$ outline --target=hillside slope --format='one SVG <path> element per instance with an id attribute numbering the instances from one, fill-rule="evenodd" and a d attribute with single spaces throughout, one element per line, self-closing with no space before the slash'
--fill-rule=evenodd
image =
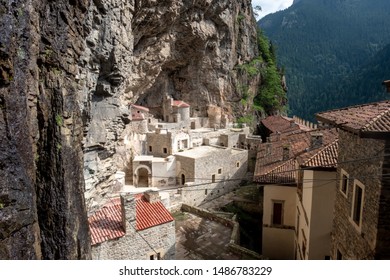
<path id="1" fill-rule="evenodd" d="M 340 104 L 351 105 L 362 101 L 367 102 L 382 98 L 369 91 L 358 100 L 354 100 L 351 95 L 338 92 L 337 88 L 343 80 L 349 79 L 358 68 L 370 64 L 371 59 L 390 42 L 390 26 L 388 22 L 388 12 L 390 8 L 390 2 L 385 0 L 375 1 L 375 5 L 370 0 L 338 0 L 334 1 L 316 0 L 298 0 L 288 9 L 267 16 L 260 20 L 259 24 L 276 46 L 280 64 L 285 68 L 287 83 L 289 89 L 288 94 L 291 113 L 305 118 L 312 119 L 315 112 L 336 107 Z"/>

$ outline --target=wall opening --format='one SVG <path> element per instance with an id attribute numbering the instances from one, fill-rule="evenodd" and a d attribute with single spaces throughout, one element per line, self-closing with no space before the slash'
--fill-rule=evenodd
<path id="1" fill-rule="evenodd" d="M 184 185 L 186 181 L 185 175 L 183 173 L 181 176 L 181 185 Z"/>
<path id="2" fill-rule="evenodd" d="M 149 177 L 148 170 L 145 168 L 140 168 L 138 171 L 138 187 L 147 187 L 149 186 L 149 182 L 148 177 Z"/>

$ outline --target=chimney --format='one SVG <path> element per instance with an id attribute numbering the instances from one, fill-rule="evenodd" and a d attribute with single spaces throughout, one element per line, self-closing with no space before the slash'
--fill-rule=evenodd
<path id="1" fill-rule="evenodd" d="M 131 233 L 129 232 L 134 232 L 136 228 L 136 200 L 133 194 L 124 194 L 126 195 L 121 195 L 121 201 L 122 219 L 122 223 L 123 227 L 125 230 L 126 234 Z"/>
<path id="2" fill-rule="evenodd" d="M 161 197 L 159 196 L 159 192 L 157 191 L 148 191 L 144 192 L 145 199 L 150 203 L 153 203 L 161 201 Z"/>
<path id="3" fill-rule="evenodd" d="M 318 133 L 311 133 L 311 149 L 315 149 L 321 147 L 323 144 L 323 135 L 324 134 L 316 132 Z"/>

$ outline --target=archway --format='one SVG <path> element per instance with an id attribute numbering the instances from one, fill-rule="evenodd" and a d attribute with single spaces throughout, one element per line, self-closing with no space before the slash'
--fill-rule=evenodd
<path id="1" fill-rule="evenodd" d="M 147 169 L 145 168 L 139 168 L 137 172 L 138 179 L 138 183 L 137 187 L 148 187 L 149 185 L 149 173 Z"/>

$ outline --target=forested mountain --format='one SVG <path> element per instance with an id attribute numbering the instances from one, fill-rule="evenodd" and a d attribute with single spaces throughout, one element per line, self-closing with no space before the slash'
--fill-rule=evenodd
<path id="1" fill-rule="evenodd" d="M 290 113 L 309 119 L 313 118 L 315 112 L 333 108 L 378 100 L 388 98 L 381 87 L 382 80 L 390 78 L 390 72 L 387 64 L 390 53 L 388 45 L 390 41 L 390 25 L 388 19 L 388 12 L 390 8 L 390 1 L 386 0 L 301 0 L 295 2 L 290 8 L 267 16 L 260 20 L 259 24 L 264 32 L 276 46 L 279 62 L 285 69 L 287 82 Z"/>

